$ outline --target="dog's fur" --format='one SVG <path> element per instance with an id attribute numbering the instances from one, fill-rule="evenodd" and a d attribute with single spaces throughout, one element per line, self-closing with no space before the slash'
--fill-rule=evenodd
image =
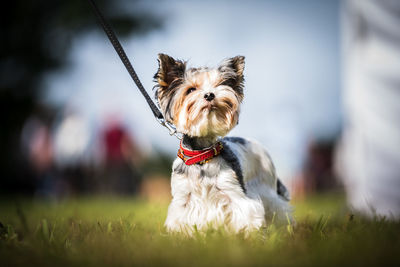
<path id="1" fill-rule="evenodd" d="M 191 234 L 194 229 L 204 230 L 210 227 L 217 228 L 221 226 L 231 232 L 246 232 L 257 229 L 272 221 L 281 222 L 290 217 L 291 209 L 288 202 L 289 194 L 285 187 L 276 176 L 275 169 L 270 157 L 263 147 L 255 141 L 234 137 L 226 137 L 219 140 L 225 145 L 220 156 L 215 157 L 205 164 L 196 164 L 188 166 L 179 157 L 174 161 L 171 182 L 173 200 L 169 207 L 168 214 L 165 224 L 168 231 Z M 174 124 L 179 132 L 184 135 L 182 143 L 185 148 L 195 150 L 201 150 L 214 144 L 219 138 L 223 137 L 237 124 L 240 110 L 240 105 L 243 99 L 243 83 L 244 57 L 239 56 L 224 60 L 218 68 L 187 68 L 186 63 L 163 54 L 158 54 L 159 68 L 154 77 L 156 82 L 156 97 L 166 120 Z M 205 95 L 212 93 L 216 96 L 211 100 L 205 99 Z"/>

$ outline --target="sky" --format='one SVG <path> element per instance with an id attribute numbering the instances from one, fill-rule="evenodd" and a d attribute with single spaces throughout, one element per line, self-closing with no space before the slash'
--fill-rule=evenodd
<path id="1" fill-rule="evenodd" d="M 145 88 L 153 96 L 153 76 L 157 69 L 157 53 L 165 53 L 177 59 L 188 60 L 189 66 L 216 66 L 225 58 L 241 55 L 246 56 L 245 77 L 245 98 L 241 110 L 240 123 L 229 135 L 246 137 L 258 140 L 270 153 L 281 177 L 288 179 L 299 171 L 304 161 L 307 147 L 312 141 L 333 138 L 341 131 L 339 1 L 293 1 L 254 1 L 141 1 L 139 10 L 147 10 L 165 19 L 162 28 L 143 35 L 120 39 Z M 105 35 L 99 30 L 75 41 L 69 57 L 72 66 L 66 70 L 50 73 L 44 84 L 44 101 L 76 112 L 88 120 L 93 128 L 98 127 L 105 118 L 120 116 L 129 128 L 144 150 L 160 150 L 175 155 L 179 141 L 174 137 L 169 136 L 166 130 L 158 125 L 145 101 L 134 84 Z"/>

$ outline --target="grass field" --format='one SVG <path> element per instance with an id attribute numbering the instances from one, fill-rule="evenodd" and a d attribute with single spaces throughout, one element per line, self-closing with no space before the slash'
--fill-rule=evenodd
<path id="1" fill-rule="evenodd" d="M 222 231 L 213 231 L 188 239 L 182 236 L 171 236 L 166 234 L 163 225 L 166 215 L 167 204 L 155 204 L 136 199 L 97 197 L 72 199 L 60 202 L 37 201 L 2 199 L 0 203 L 0 266 L 13 266 L 17 265 L 32 266 L 170 266 L 274 266 L 278 265 L 315 266 L 400 266 L 400 223 L 388 221 L 382 218 L 369 221 L 350 213 L 345 207 L 344 199 L 339 196 L 329 195 L 315 197 L 294 203 L 297 224 L 278 227 L 271 225 L 248 237 L 228 235 Z"/>

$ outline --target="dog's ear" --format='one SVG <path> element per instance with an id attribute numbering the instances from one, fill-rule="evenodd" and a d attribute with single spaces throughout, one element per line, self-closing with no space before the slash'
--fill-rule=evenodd
<path id="1" fill-rule="evenodd" d="M 225 79 L 223 83 L 230 86 L 235 90 L 241 95 L 243 95 L 243 87 L 244 77 L 243 73 L 245 64 L 245 57 L 243 56 L 238 56 L 226 59 L 222 62 L 218 68 L 218 69 L 225 77 Z"/>
<path id="2" fill-rule="evenodd" d="M 177 79 L 182 79 L 184 75 L 186 66 L 186 63 L 179 60 L 175 60 L 175 59 L 165 54 L 160 54 L 158 55 L 158 59 L 159 67 L 157 72 L 154 76 L 155 81 L 159 84 L 159 87 L 164 89 L 168 88 L 173 81 Z"/>
<path id="3" fill-rule="evenodd" d="M 172 122 L 173 120 L 173 111 L 171 107 L 172 100 L 177 88 L 183 81 L 186 67 L 186 63 L 182 61 L 175 59 L 165 54 L 159 54 L 158 59 L 159 67 L 157 72 L 154 76 L 154 81 L 158 83 L 155 87 L 155 96 L 157 100 L 162 112 L 164 116 L 167 121 Z"/>

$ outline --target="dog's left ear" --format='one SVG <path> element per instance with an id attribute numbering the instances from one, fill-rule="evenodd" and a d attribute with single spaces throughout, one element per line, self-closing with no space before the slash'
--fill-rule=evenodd
<path id="1" fill-rule="evenodd" d="M 237 56 L 235 57 L 226 59 L 222 62 L 218 68 L 219 71 L 227 76 L 227 78 L 224 83 L 230 86 L 235 90 L 241 95 L 243 95 L 243 87 L 244 77 L 243 73 L 245 64 L 245 57 L 243 56 Z"/>

